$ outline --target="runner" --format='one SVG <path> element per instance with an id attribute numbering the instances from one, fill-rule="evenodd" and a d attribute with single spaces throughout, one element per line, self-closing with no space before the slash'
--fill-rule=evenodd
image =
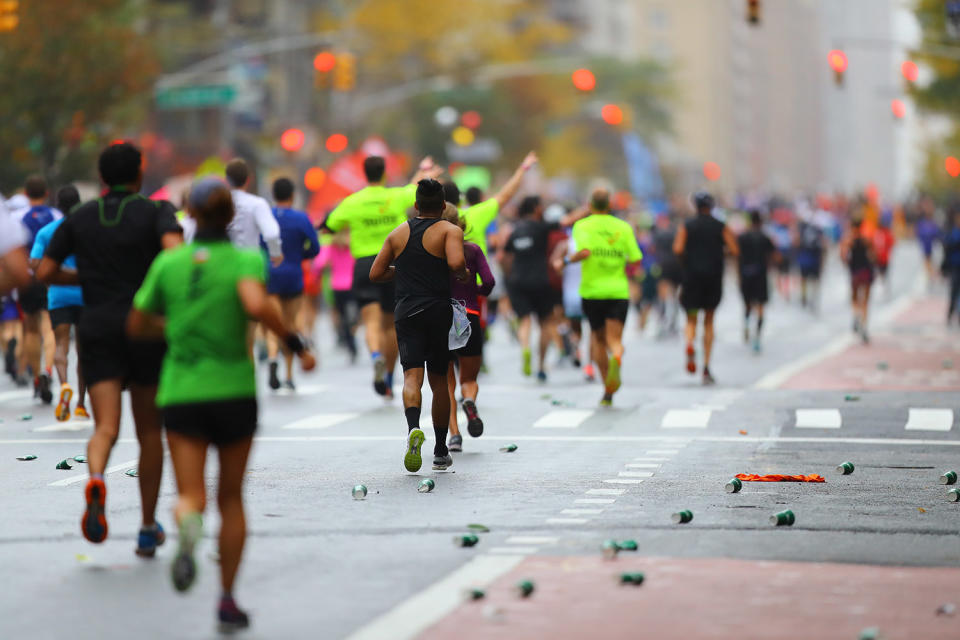
<path id="1" fill-rule="evenodd" d="M 569 338 L 573 359 L 573 365 L 579 370 L 583 365 L 583 371 L 587 381 L 594 381 L 593 367 L 590 359 L 589 346 L 585 364 L 581 359 L 580 347 L 583 341 L 583 315 L 582 300 L 580 296 L 580 289 L 582 266 L 581 262 L 569 263 L 562 271 L 563 284 L 562 285 L 563 313 L 569 327 Z M 565 259 L 572 258 L 577 252 L 575 243 L 572 237 L 568 237 L 566 241 L 557 245 L 551 256 L 550 261 L 554 268 L 562 266 Z"/>
<path id="2" fill-rule="evenodd" d="M 940 229 L 934 220 L 930 211 L 924 209 L 921 213 L 921 218 L 917 221 L 915 231 L 923 252 L 925 269 L 927 276 L 928 290 L 936 280 L 937 275 L 933 263 L 932 256 L 935 243 L 940 240 Z"/>
<path id="3" fill-rule="evenodd" d="M 459 227 L 441 219 L 444 208 L 443 186 L 433 178 L 419 181 L 416 191 L 416 217 L 399 226 L 389 234 L 370 269 L 369 278 L 371 282 L 386 282 L 395 279 L 397 299 L 395 314 L 401 364 L 404 371 L 403 403 L 408 429 L 404 466 L 411 473 L 418 471 L 422 465 L 420 450 L 425 438 L 419 426 L 425 363 L 427 376 L 433 395 L 432 416 L 435 438 L 433 470 L 444 470 L 453 464 L 446 442 L 450 410 L 447 382 L 450 357 L 448 338 L 452 320 L 450 276 L 451 272 L 463 283 L 468 280 L 463 249 L 463 232 Z"/>
<path id="4" fill-rule="evenodd" d="M 470 322 L 471 334 L 465 346 L 452 352 L 452 358 L 448 371 L 448 384 L 450 405 L 449 440 L 448 447 L 451 452 L 462 452 L 462 437 L 459 430 L 456 400 L 456 369 L 458 365 L 460 374 L 461 405 L 468 422 L 468 433 L 475 438 L 483 434 L 483 422 L 478 413 L 476 404 L 478 393 L 477 379 L 483 362 L 484 333 L 481 321 L 480 297 L 487 295 L 492 291 L 495 281 L 486 259 L 480 247 L 473 242 L 464 242 L 463 249 L 466 267 L 469 277 L 467 282 L 461 283 L 451 274 L 451 298 L 463 302 Z M 442 218 L 464 230 L 465 221 L 459 217 L 456 207 L 447 202 Z"/>
<path id="5" fill-rule="evenodd" d="M 573 224 L 573 239 L 577 248 L 576 253 L 555 266 L 560 269 L 572 263 L 583 263 L 580 290 L 584 315 L 588 318 L 591 330 L 591 356 L 598 368 L 605 385 L 601 406 L 611 406 L 614 395 L 621 385 L 621 369 L 624 350 L 622 336 L 629 305 L 629 285 L 626 273 L 627 266 L 639 263 L 642 257 L 633 229 L 630 224 L 611 215 L 609 191 L 598 189 L 592 194 L 588 216 Z"/>
<path id="6" fill-rule="evenodd" d="M 305 371 L 315 364 L 303 341 L 269 301 L 264 286 L 265 259 L 259 250 L 232 247 L 226 228 L 234 214 L 230 190 L 219 178 L 206 178 L 194 184 L 188 205 L 197 225 L 195 243 L 162 253 L 151 267 L 135 298 L 127 327 L 131 335 L 146 338 L 166 337 L 171 347 L 164 359 L 156 403 L 162 408 L 179 496 L 174 512 L 179 529 L 179 547 L 172 566 L 172 581 L 178 592 L 190 589 L 197 572 L 194 550 L 202 535 L 202 515 L 206 506 L 205 467 L 208 447 L 219 449 L 219 475 L 217 497 L 221 522 L 218 547 L 222 593 L 217 616 L 221 633 L 249 627 L 249 617 L 234 601 L 233 587 L 247 535 L 242 495 L 242 482 L 257 422 L 256 382 L 253 362 L 246 347 L 247 317 L 253 317 L 282 338 L 288 349 L 300 356 Z"/>
<path id="7" fill-rule="evenodd" d="M 13 289 L 28 285 L 31 280 L 31 275 L 28 260 L 28 253 L 26 249 L 27 233 L 19 219 L 15 219 L 8 211 L 4 204 L 0 202 L 0 295 L 9 294 Z"/>
<path id="8" fill-rule="evenodd" d="M 51 380 L 54 343 L 52 332 L 49 328 L 49 317 L 47 311 L 47 287 L 42 283 L 36 281 L 18 291 L 19 302 L 23 315 L 23 343 L 21 354 L 19 373 L 20 378 L 33 381 L 34 397 L 39 397 L 44 404 L 51 404 L 53 396 L 51 389 Z M 32 248 L 36 236 L 42 228 L 61 217 L 57 211 L 46 205 L 48 194 L 46 181 L 41 176 L 30 176 L 25 183 L 25 192 L 29 202 L 29 207 L 22 217 L 22 222 L 28 233 L 27 247 Z M 46 369 L 41 365 L 46 354 Z"/>
<path id="9" fill-rule="evenodd" d="M 357 319 L 357 308 L 351 291 L 354 271 L 354 260 L 349 248 L 348 232 L 341 232 L 331 236 L 331 241 L 322 247 L 314 262 L 314 270 L 318 272 L 329 266 L 330 272 L 330 285 L 332 290 L 334 306 L 334 316 L 333 320 L 338 332 L 338 344 L 347 349 L 352 365 L 356 360 L 358 352 L 354 333 L 356 329 Z"/>
<path id="10" fill-rule="evenodd" d="M 954 315 L 957 311 L 960 300 L 960 211 L 951 211 L 948 226 L 943 235 L 943 258 L 942 267 L 943 275 L 949 279 L 949 292 L 947 318 L 947 324 L 950 325 Z"/>
<path id="11" fill-rule="evenodd" d="M 423 160 L 411 184 L 398 188 L 385 188 L 386 166 L 384 158 L 370 155 L 364 160 L 363 167 L 368 186 L 343 200 L 339 206 L 331 212 L 322 226 L 335 233 L 347 228 L 350 232 L 350 248 L 355 261 L 353 283 L 353 295 L 359 307 L 367 345 L 374 367 L 374 388 L 377 394 L 392 398 L 393 374 L 397 358 L 397 342 L 393 313 L 395 301 L 393 281 L 377 283 L 370 281 L 369 272 L 374 260 L 389 233 L 406 219 L 407 211 L 414 202 L 418 180 L 422 177 L 436 178 L 441 171 L 428 157 Z"/>
<path id="12" fill-rule="evenodd" d="M 232 159 L 226 166 L 225 174 L 231 190 L 235 213 L 228 229 L 229 236 L 234 245 L 240 248 L 259 248 L 262 242 L 266 245 L 272 266 L 279 266 L 283 259 L 279 225 L 271 210 L 269 203 L 264 199 L 247 191 L 250 181 L 250 172 L 247 162 L 241 158 Z"/>
<path id="13" fill-rule="evenodd" d="M 288 178 L 278 178 L 273 185 L 273 194 L 276 205 L 272 212 L 279 226 L 282 245 L 283 261 L 278 265 L 270 265 L 267 290 L 272 302 L 279 307 L 284 324 L 289 327 L 298 327 L 298 317 L 303 301 L 304 281 L 302 263 L 305 259 L 313 259 L 319 252 L 319 241 L 315 230 L 306 213 L 293 209 L 294 184 Z M 269 387 L 276 391 L 281 385 L 277 371 L 278 336 L 271 332 L 268 337 L 269 375 Z M 283 345 L 286 378 L 282 386 L 294 392 L 293 371 L 293 353 Z"/>
<path id="14" fill-rule="evenodd" d="M 140 451 L 138 474 L 141 499 L 142 522 L 136 554 L 151 558 L 166 536 L 154 517 L 163 466 L 161 420 L 155 401 L 160 369 L 165 347 L 163 341 L 128 341 L 124 325 L 134 296 L 152 262 L 162 249 L 179 245 L 182 240 L 173 205 L 165 201 L 151 201 L 139 194 L 142 178 L 142 154 L 130 143 L 117 143 L 102 152 L 99 159 L 99 173 L 108 190 L 105 196 L 78 206 L 56 231 L 37 272 L 41 280 L 50 284 L 81 285 L 85 305 L 78 332 L 80 363 L 87 384 L 96 427 L 86 449 L 90 478 L 85 488 L 87 506 L 80 526 L 88 541 L 102 543 L 107 537 L 105 469 L 120 429 L 122 389 L 129 388 Z M 62 265 L 69 255 L 76 255 L 77 272 L 64 271 Z"/>
<path id="15" fill-rule="evenodd" d="M 643 257 L 640 264 L 628 269 L 628 274 L 631 284 L 631 295 L 637 314 L 637 332 L 642 332 L 646 329 L 651 311 L 655 306 L 659 306 L 659 283 L 662 273 L 662 269 L 658 262 L 653 246 L 651 222 L 641 220 L 638 224 L 637 240 Z M 661 325 L 660 331 L 664 330 Z"/>
<path id="16" fill-rule="evenodd" d="M 83 306 L 82 289 L 78 286 L 68 286 L 50 285 L 47 295 L 49 316 L 54 334 L 56 352 L 54 362 L 60 384 L 60 396 L 54 415 L 59 422 L 69 420 L 71 413 L 70 405 L 74 391 L 69 383 L 67 371 L 71 338 L 71 329 L 79 327 Z M 31 253 L 31 259 L 34 269 L 38 266 L 53 235 L 65 218 L 61 218 L 45 226 L 37 233 Z M 71 185 L 60 188 L 57 193 L 56 202 L 58 209 L 67 215 L 80 203 L 80 196 L 77 188 Z M 85 405 L 86 386 L 78 358 L 77 370 L 78 390 L 78 401 L 75 414 L 77 418 L 89 418 Z M 71 254 L 64 262 L 64 267 L 76 270 L 76 259 Z"/>
<path id="17" fill-rule="evenodd" d="M 687 314 L 685 334 L 686 342 L 686 370 L 692 374 L 697 373 L 695 344 L 699 312 L 703 310 L 703 364 L 702 379 L 704 385 L 713 385 L 715 381 L 710 371 L 710 364 L 714 335 L 714 313 L 721 300 L 724 263 L 724 246 L 734 258 L 739 254 L 736 238 L 726 225 L 712 216 L 714 198 L 706 192 L 698 192 L 693 199 L 697 215 L 678 230 L 673 250 L 681 259 L 684 274 L 681 289 L 681 303 Z"/>
<path id="18" fill-rule="evenodd" d="M 825 234 L 813 219 L 813 213 L 807 213 L 801 220 L 798 227 L 798 245 L 796 253 L 796 258 L 801 278 L 801 304 L 805 307 L 809 306 L 815 313 L 819 307 L 819 294 L 820 280 L 825 252 Z"/>
<path id="19" fill-rule="evenodd" d="M 863 234 L 864 220 L 859 218 L 853 220 L 847 233 L 841 241 L 840 250 L 841 257 L 848 267 L 851 275 L 851 302 L 854 316 L 853 331 L 859 335 L 865 345 L 869 342 L 867 326 L 870 293 L 875 274 L 876 257 L 873 245 L 869 238 Z"/>
<path id="20" fill-rule="evenodd" d="M 750 215 L 751 228 L 738 236 L 739 258 L 739 271 L 740 287 L 745 309 L 744 316 L 744 343 L 750 343 L 750 318 L 752 313 L 756 311 L 756 332 L 753 338 L 753 351 L 759 353 L 761 349 L 761 335 L 764 318 L 764 308 L 769 298 L 768 270 L 772 259 L 776 252 L 771 239 L 763 232 L 761 213 L 757 210 L 751 210 Z"/>
<path id="21" fill-rule="evenodd" d="M 672 215 L 663 214 L 657 216 L 653 236 L 653 247 L 656 261 L 661 270 L 657 285 L 657 290 L 661 311 L 660 324 L 658 330 L 658 339 L 677 334 L 677 319 L 679 312 L 678 290 L 682 281 L 682 268 L 679 260 L 673 250 L 676 234 L 676 226 Z"/>
<path id="22" fill-rule="evenodd" d="M 877 261 L 876 266 L 879 279 L 883 282 L 885 294 L 888 300 L 892 297 L 892 283 L 888 276 L 888 271 L 893 248 L 895 244 L 895 238 L 890 228 L 890 221 L 882 216 L 873 235 L 873 241 L 874 249 Z"/>

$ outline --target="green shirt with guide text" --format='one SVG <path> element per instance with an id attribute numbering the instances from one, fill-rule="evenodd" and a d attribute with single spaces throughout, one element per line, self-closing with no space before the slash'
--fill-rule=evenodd
<path id="1" fill-rule="evenodd" d="M 348 226 L 350 234 L 350 249 L 354 259 L 377 255 L 389 233 L 407 220 L 407 211 L 415 202 L 417 184 L 412 184 L 403 187 L 389 188 L 377 185 L 371 185 L 347 197 L 330 214 L 324 224 L 335 233 Z"/>
<path id="2" fill-rule="evenodd" d="M 628 223 L 609 214 L 598 214 L 594 213 L 576 222 L 573 227 L 572 234 L 577 250 L 588 249 L 591 254 L 581 262 L 582 266 L 580 289 L 580 294 L 583 299 L 598 300 L 622 300 L 629 299 L 629 286 L 626 274 L 626 265 L 640 261 L 642 257 L 633 229 Z"/>
<path id="3" fill-rule="evenodd" d="M 134 300 L 134 308 L 166 317 L 165 334 L 168 346 L 161 372 L 156 405 L 161 406 L 256 397 L 256 388 L 253 363 L 246 345 L 248 318 L 239 298 L 237 283 L 248 278 L 265 283 L 267 265 L 260 250 L 237 248 L 227 239 L 211 241 L 200 240 L 161 253 L 152 264 Z"/>

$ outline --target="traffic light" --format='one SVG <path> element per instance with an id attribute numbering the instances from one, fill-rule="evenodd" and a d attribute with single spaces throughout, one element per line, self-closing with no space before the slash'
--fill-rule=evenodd
<path id="1" fill-rule="evenodd" d="M 906 59 L 901 66 L 901 72 L 909 87 L 912 87 L 919 77 L 919 69 L 916 63 Z"/>
<path id="2" fill-rule="evenodd" d="M 331 73 L 336 66 L 337 60 L 334 53 L 327 51 L 323 51 L 314 56 L 313 65 L 315 69 L 315 87 L 319 89 L 329 87 Z"/>
<path id="3" fill-rule="evenodd" d="M 831 50 L 828 55 L 828 61 L 830 66 L 834 73 L 834 79 L 837 86 L 842 88 L 844 81 L 844 75 L 848 65 L 848 60 L 846 54 L 841 50 Z"/>
<path id="4" fill-rule="evenodd" d="M 761 18 L 761 0 L 747 0 L 747 21 L 750 25 L 757 26 L 760 24 Z"/>
<path id="5" fill-rule="evenodd" d="M 19 24 L 19 0 L 0 0 L 0 32 L 10 32 L 16 30 Z"/>
<path id="6" fill-rule="evenodd" d="M 582 68 L 573 72 L 571 78 L 576 89 L 583 92 L 588 92 L 593 90 L 596 86 L 596 79 L 594 74 L 588 69 Z"/>
<path id="7" fill-rule="evenodd" d="M 356 85 L 356 57 L 351 53 L 346 52 L 336 55 L 336 64 L 333 70 L 333 88 L 338 91 L 350 91 L 354 89 Z"/>

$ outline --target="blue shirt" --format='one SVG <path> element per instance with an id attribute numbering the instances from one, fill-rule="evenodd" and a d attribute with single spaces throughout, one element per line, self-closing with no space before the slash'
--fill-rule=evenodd
<path id="1" fill-rule="evenodd" d="M 48 310 L 74 306 L 83 306 L 83 300 L 81 286 L 73 286 L 51 285 L 48 289 Z M 60 218 L 44 226 L 36 232 L 30 255 L 30 259 L 40 259 L 44 256 L 47 247 L 55 231 L 62 223 L 65 218 Z M 70 255 L 62 262 L 63 266 L 69 269 L 76 270 L 76 256 Z"/>
<path id="2" fill-rule="evenodd" d="M 39 205 L 41 206 L 33 206 L 23 215 L 22 220 L 23 225 L 27 228 L 29 235 L 27 246 L 31 246 L 34 241 L 39 230 L 61 217 L 55 209 L 47 206 Z"/>
<path id="3" fill-rule="evenodd" d="M 303 273 L 301 263 L 318 255 L 320 246 L 316 231 L 306 214 L 300 211 L 286 208 L 273 208 L 273 214 L 279 224 L 283 261 L 278 267 L 271 264 L 269 270 L 268 293 L 295 295 L 303 290 Z"/>

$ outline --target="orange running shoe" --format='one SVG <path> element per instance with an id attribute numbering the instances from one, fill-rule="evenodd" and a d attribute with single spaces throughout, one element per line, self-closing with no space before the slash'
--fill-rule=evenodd
<path id="1" fill-rule="evenodd" d="M 105 504 L 106 490 L 104 480 L 100 477 L 91 477 L 86 485 L 85 494 L 87 506 L 81 521 L 81 526 L 84 537 L 92 543 L 101 543 L 106 539 L 108 530 L 105 514 Z"/>
<path id="2" fill-rule="evenodd" d="M 688 344 L 686 350 L 686 370 L 691 374 L 696 373 L 696 353 L 693 344 Z"/>
<path id="3" fill-rule="evenodd" d="M 55 416 L 57 420 L 62 422 L 70 419 L 71 415 L 70 404 L 72 399 L 73 391 L 69 384 L 63 383 L 61 386 L 60 396 L 58 404 L 55 409 Z"/>
<path id="4" fill-rule="evenodd" d="M 88 419 L 91 417 L 83 405 L 78 405 L 75 410 L 74 417 L 81 419 Z"/>

